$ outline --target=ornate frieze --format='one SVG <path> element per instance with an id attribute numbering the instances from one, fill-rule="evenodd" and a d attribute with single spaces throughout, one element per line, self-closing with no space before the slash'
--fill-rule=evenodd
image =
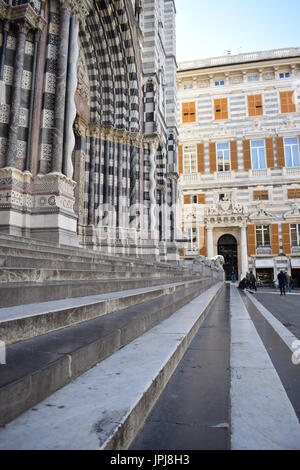
<path id="1" fill-rule="evenodd" d="M 246 224 L 248 219 L 248 207 L 237 202 L 229 200 L 224 200 L 206 207 L 205 210 L 205 215 L 204 217 L 206 225 L 213 227 L 219 226 L 223 226 L 227 227 L 236 226 L 240 227 Z"/>
<path id="2" fill-rule="evenodd" d="M 35 11 L 29 3 L 14 6 L 8 5 L 2 0 L 0 0 L 0 19 L 3 20 L 14 23 L 21 23 L 29 29 L 39 30 L 43 30 L 46 23 L 45 19 Z"/>
<path id="3" fill-rule="evenodd" d="M 89 14 L 91 10 L 92 6 L 92 4 L 91 0 L 60 0 L 61 8 L 64 8 L 69 10 L 72 16 L 75 16 L 77 20 L 84 24 L 86 18 Z"/>

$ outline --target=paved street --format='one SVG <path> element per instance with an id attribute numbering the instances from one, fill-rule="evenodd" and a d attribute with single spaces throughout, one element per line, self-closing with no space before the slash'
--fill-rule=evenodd
<path id="1" fill-rule="evenodd" d="M 205 321 L 158 402 L 147 420 L 143 429 L 132 446 L 132 450 L 161 449 L 248 449 L 300 449 L 300 367 L 293 364 L 290 346 L 299 330 L 299 308 L 300 296 L 294 295 L 281 299 L 275 291 L 253 295 L 240 292 L 233 286 L 227 285 L 223 293 L 211 308 Z M 285 322 L 293 322 L 293 334 L 284 326 L 279 327 L 276 317 Z M 262 310 L 264 306 L 277 313 L 275 316 Z M 262 302 L 253 304 L 253 298 Z"/>
<path id="2" fill-rule="evenodd" d="M 255 296 L 260 303 L 261 303 L 287 328 L 298 338 L 300 339 L 300 292 L 293 293 L 291 294 L 287 294 L 286 297 L 282 296 L 276 291 L 272 291 L 268 293 L 264 288 L 263 293 L 258 292 Z"/>

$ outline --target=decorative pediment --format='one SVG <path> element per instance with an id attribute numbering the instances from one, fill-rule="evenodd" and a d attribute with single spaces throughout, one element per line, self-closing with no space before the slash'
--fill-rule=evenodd
<path id="1" fill-rule="evenodd" d="M 299 223 L 300 219 L 300 207 L 295 203 L 291 205 L 291 210 L 285 213 L 284 215 L 284 219 L 290 222 L 295 222 Z"/>
<path id="2" fill-rule="evenodd" d="M 264 205 L 259 205 L 257 209 L 259 209 L 258 210 L 250 215 L 249 218 L 251 221 L 255 221 L 263 223 L 265 222 L 268 223 L 274 219 L 274 216 L 265 209 Z"/>

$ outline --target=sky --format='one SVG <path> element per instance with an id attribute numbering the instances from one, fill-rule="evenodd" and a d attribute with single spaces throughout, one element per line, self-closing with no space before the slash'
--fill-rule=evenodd
<path id="1" fill-rule="evenodd" d="M 300 0 L 295 0 L 175 0 L 177 12 L 177 62 L 226 55 L 228 50 L 233 54 L 280 48 L 300 46 Z"/>

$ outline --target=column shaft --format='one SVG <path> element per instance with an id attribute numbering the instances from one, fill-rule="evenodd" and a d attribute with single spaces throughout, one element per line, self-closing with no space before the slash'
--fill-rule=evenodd
<path id="1" fill-rule="evenodd" d="M 59 55 L 58 56 L 56 81 L 57 79 L 56 88 L 55 115 L 54 121 L 53 138 L 53 152 L 52 171 L 55 172 L 61 173 L 63 169 L 63 158 L 64 136 L 65 111 L 66 93 L 67 66 L 68 62 L 68 46 L 69 40 L 70 18 L 70 12 L 66 9 L 62 7 L 60 14 Z"/>
<path id="2" fill-rule="evenodd" d="M 149 192 L 150 199 L 150 231 L 153 233 L 156 227 L 156 201 L 155 192 L 156 188 L 155 169 L 155 156 L 156 158 L 155 151 L 155 145 L 151 143 L 150 148 L 150 176 L 149 174 L 150 182 L 150 194 Z"/>
<path id="3" fill-rule="evenodd" d="M 137 199 L 136 188 L 137 174 L 136 176 L 137 155 L 137 151 L 135 147 L 132 147 L 131 151 L 130 160 L 130 222 L 130 228 L 136 228 L 135 224 L 136 220 L 136 205 Z"/>
<path id="4" fill-rule="evenodd" d="M 95 147 L 95 137 L 91 137 L 90 150 L 90 161 L 89 184 L 89 193 L 88 216 L 88 224 L 90 225 L 94 225 L 95 223 L 95 160 L 96 156 Z"/>
<path id="5" fill-rule="evenodd" d="M 17 151 L 17 147 L 19 124 L 19 116 L 21 101 L 22 80 L 24 63 L 25 46 L 26 36 L 25 32 L 22 28 L 18 34 L 18 41 L 15 62 L 14 82 L 11 103 L 10 122 L 8 138 L 7 155 L 7 161 L 6 166 L 11 167 L 15 167 L 16 163 Z"/>
<path id="6" fill-rule="evenodd" d="M 243 279 L 245 277 L 247 272 L 248 272 L 249 266 L 248 261 L 248 257 L 247 240 L 246 227 L 241 227 L 241 275 Z"/>
<path id="7" fill-rule="evenodd" d="M 73 128 L 74 121 L 76 117 L 75 93 L 77 88 L 77 65 L 79 54 L 79 46 L 78 42 L 79 30 L 79 24 L 73 17 L 71 20 L 70 32 L 67 79 L 66 100 L 65 126 L 64 141 L 63 171 L 63 172 L 67 177 L 72 178 L 74 169 L 73 171 L 72 155 L 75 144 L 75 138 Z"/>
<path id="8" fill-rule="evenodd" d="M 213 230 L 210 228 L 208 228 L 207 233 L 207 257 L 210 259 L 214 257 L 214 253 L 213 238 Z"/>

